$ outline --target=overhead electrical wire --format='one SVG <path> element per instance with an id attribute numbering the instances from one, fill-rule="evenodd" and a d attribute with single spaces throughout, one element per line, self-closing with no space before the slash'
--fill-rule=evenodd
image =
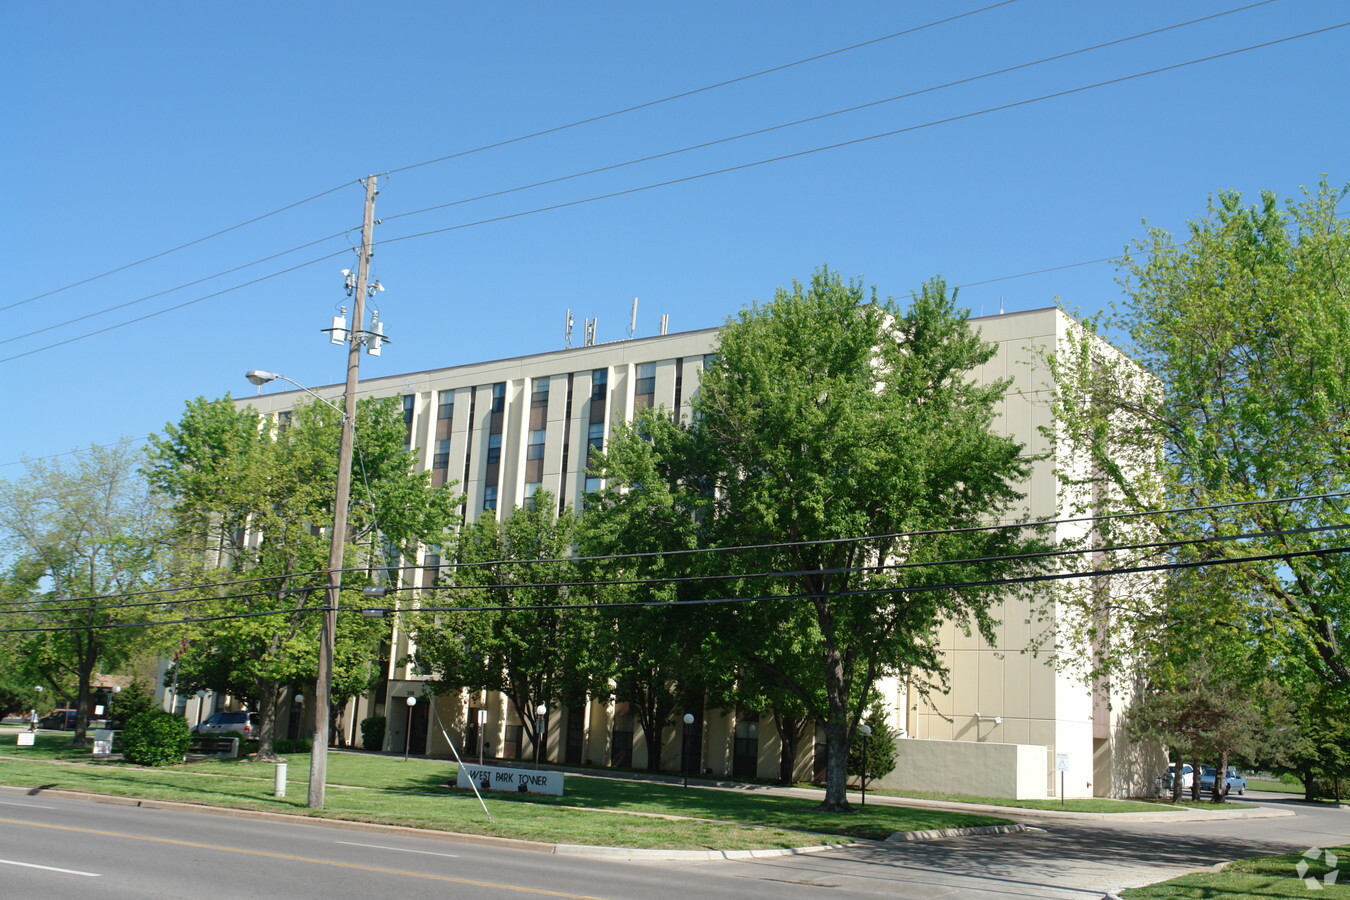
<path id="1" fill-rule="evenodd" d="M 90 277 L 0 307 L 1 312 L 81 286 L 160 258 L 256 223 L 321 198 L 349 186 L 353 182 L 344 183 L 304 199 L 289 204 L 234 225 L 177 246 L 159 252 Z"/>
<path id="2" fill-rule="evenodd" d="M 840 142 L 682 177 L 526 210 L 377 241 L 375 246 L 411 240 L 596 202 L 803 157 L 1006 110 L 1146 77 L 1330 32 L 1348 26 L 1350 21 L 1152 69 L 953 116 Z M 59 347 L 143 321 L 256 284 L 349 252 L 343 250 L 130 320 L 0 359 L 4 363 Z"/>
<path id="3" fill-rule="evenodd" d="M 112 306 L 104 308 L 42 328 L 0 339 L 0 345 L 30 337 L 83 321 L 154 299 L 271 261 L 345 235 L 353 229 L 346 229 L 308 242 L 219 272 L 146 295 Z M 351 248 L 345 248 L 342 252 L 348 252 Z"/>
<path id="4" fill-rule="evenodd" d="M 720 88 L 831 57 L 1009 5 L 1018 0 L 1003 0 L 993 4 L 805 58 L 661 98 L 565 124 L 389 170 L 380 174 L 391 175 L 552 134 Z M 347 181 L 330 189 L 193 240 L 69 284 L 0 307 L 1 312 L 84 285 L 219 237 L 334 193 L 360 181 Z"/>
<path id="5" fill-rule="evenodd" d="M 973 111 L 861 137 L 695 174 L 531 209 L 386 239 L 375 242 L 377 246 L 415 239 L 562 209 L 698 180 L 857 145 L 885 138 L 1021 107 L 1187 67 L 1326 33 L 1349 26 L 1350 21 L 1148 70 Z"/>
<path id="6" fill-rule="evenodd" d="M 1077 547 L 1065 549 L 969 558 L 946 559 L 806 570 L 790 570 L 595 580 L 591 581 L 511 582 L 484 584 L 409 585 L 385 587 L 385 593 L 415 593 L 420 595 L 445 591 L 468 592 L 508 589 L 598 588 L 681 584 L 758 579 L 785 579 L 806 576 L 848 575 L 863 572 L 895 571 L 1049 559 L 1100 553 L 1113 553 L 1176 549 L 1181 547 L 1305 535 L 1350 530 L 1350 523 L 1185 539 L 1164 540 L 1137 544 Z M 256 597 L 307 594 L 326 590 L 326 585 L 317 583 L 314 587 L 290 588 L 280 591 L 257 591 L 243 594 L 85 606 L 48 607 L 34 610 L 32 604 L 20 609 L 0 609 L 0 616 L 31 614 L 36 611 L 44 615 L 79 613 L 97 613 L 136 608 L 163 608 L 197 603 L 252 599 Z M 77 597 L 37 602 L 64 603 L 80 602 Z M 537 562 L 521 558 L 510 563 L 524 565 Z M 129 595 L 103 595 L 112 599 Z M 205 590 L 214 586 L 205 585 L 194 589 Z"/>
<path id="7" fill-rule="evenodd" d="M 1205 560 L 1186 561 L 1137 566 L 1122 566 L 1100 569 L 942 583 L 937 584 L 858 589 L 834 592 L 800 593 L 738 597 L 704 598 L 675 601 L 630 601 L 589 604 L 545 604 L 498 606 L 420 607 L 415 611 L 423 613 L 452 612 L 513 612 L 538 611 L 597 612 L 612 609 L 644 607 L 670 609 L 714 605 L 737 605 L 754 602 L 774 602 L 921 593 L 979 588 L 1002 587 L 1053 581 L 1180 570 L 1282 560 L 1350 551 L 1350 546 L 1335 546 L 1310 550 Z M 330 611 L 327 605 L 280 610 L 225 614 L 169 620 L 12 628 L 0 628 L 0 634 L 99 630 L 197 624 L 216 621 Z M 353 614 L 361 610 L 342 607 L 335 612 Z"/>
<path id="8" fill-rule="evenodd" d="M 1096 553 L 1135 551 L 1329 532 L 1350 529 L 1350 524 L 1290 528 L 1240 534 L 1161 540 L 1136 544 L 1082 547 L 998 556 L 877 565 L 864 565 L 844 569 L 788 571 L 686 576 L 590 582 L 520 583 L 481 585 L 385 586 L 385 592 L 492 589 L 502 587 L 522 588 L 614 586 L 728 580 L 743 578 L 783 578 L 809 574 L 841 574 L 860 571 L 894 570 L 1059 557 Z M 1348 491 L 1328 494 L 1278 498 L 1144 512 L 1112 514 L 1103 516 L 920 531 L 852 538 L 838 538 L 759 545 L 745 545 L 583 557 L 499 560 L 470 563 L 448 563 L 434 567 L 426 565 L 349 567 L 341 571 L 348 572 L 436 570 L 514 565 L 569 564 L 669 556 L 832 545 L 842 543 L 918 537 L 1102 521 L 1116 518 L 1179 513 L 1346 497 Z M 326 577 L 326 571 L 317 571 L 91 596 L 2 602 L 0 607 L 24 607 L 19 609 L 0 609 L 0 614 L 32 612 L 36 606 L 44 612 L 92 612 L 151 606 L 166 606 L 226 599 L 248 599 L 261 596 L 307 593 L 326 589 L 326 584 L 232 595 L 79 607 L 42 608 L 41 604 L 72 604 L 111 599 L 208 590 L 216 588 L 278 580 Z"/>
<path id="9" fill-rule="evenodd" d="M 841 54 L 979 14 L 1016 2 L 1016 0 L 1003 1 L 827 52 L 683 92 L 531 133 L 389 170 L 380 175 L 391 175 L 545 136 L 710 91 Z"/>
<path id="10" fill-rule="evenodd" d="M 1259 0 L 1250 4 L 1209 15 L 1018 64 L 860 104 L 758 129 L 566 175 L 400 213 L 381 215 L 381 221 L 386 222 L 576 179 L 732 142 L 879 106 L 1006 74 L 1163 33 L 1273 3 L 1280 0 Z"/>
<path id="11" fill-rule="evenodd" d="M 1260 0 L 1251 4 L 1023 63 L 861 104 L 755 130 L 545 180 L 400 213 L 381 215 L 382 223 L 519 192 L 644 163 L 858 111 L 978 81 L 1170 31 L 1273 3 L 1280 0 Z M 345 230 L 201 278 L 35 330 L 0 338 L 1 345 L 29 338 L 172 293 L 285 256 L 349 233 Z"/>

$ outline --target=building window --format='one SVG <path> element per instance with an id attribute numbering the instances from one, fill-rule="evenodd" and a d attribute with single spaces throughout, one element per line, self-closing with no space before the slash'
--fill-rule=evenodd
<path id="1" fill-rule="evenodd" d="M 603 450 L 604 442 L 604 422 L 598 422 L 589 424 L 588 433 L 588 447 L 593 450 Z"/>
<path id="2" fill-rule="evenodd" d="M 448 469 L 448 464 L 450 448 L 450 440 L 442 440 L 437 443 L 436 452 L 433 457 L 433 469 Z"/>
<path id="3" fill-rule="evenodd" d="M 502 433 L 493 433 L 488 435 L 488 445 L 486 461 L 489 466 L 500 462 L 501 455 L 502 437 Z"/>
<path id="4" fill-rule="evenodd" d="M 495 383 L 492 389 L 492 405 L 490 411 L 492 413 L 500 413 L 504 411 L 505 397 L 505 383 Z"/>
<path id="5" fill-rule="evenodd" d="M 534 382 L 531 397 L 531 408 L 546 408 L 548 404 L 550 380 L 544 379 Z"/>
<path id="6" fill-rule="evenodd" d="M 600 490 L 600 485 L 601 479 L 595 476 L 588 475 L 585 480 L 584 490 L 588 493 L 594 493 Z"/>
<path id="7" fill-rule="evenodd" d="M 496 485 L 487 485 L 484 490 L 484 494 L 483 509 L 495 511 L 497 507 L 498 489 Z"/>
<path id="8" fill-rule="evenodd" d="M 542 429 L 530 432 L 527 448 L 527 459 L 542 459 L 544 455 L 544 450 L 546 438 L 546 431 Z"/>
<path id="9" fill-rule="evenodd" d="M 753 778 L 757 776 L 758 762 L 758 714 L 750 713 L 739 716 L 735 729 L 733 756 L 733 777 L 742 778 Z"/>
<path id="10" fill-rule="evenodd" d="M 415 395 L 403 395 L 403 418 L 407 434 L 406 439 L 408 444 L 411 445 L 412 433 L 412 428 L 416 399 Z"/>
<path id="11" fill-rule="evenodd" d="M 597 369 L 592 372 L 591 401 L 604 400 L 606 395 L 608 371 L 607 369 Z"/>
<path id="12" fill-rule="evenodd" d="M 635 389 L 635 405 L 644 406 L 650 407 L 654 406 L 656 363 L 646 363 L 638 365 Z"/>
<path id="13" fill-rule="evenodd" d="M 453 419 L 454 407 L 454 393 L 451 391 L 445 391 L 439 393 L 438 420 L 448 421 Z"/>
<path id="14" fill-rule="evenodd" d="M 439 569 L 441 565 L 441 557 L 439 548 L 429 548 L 424 555 L 422 587 L 434 586 L 439 576 Z"/>

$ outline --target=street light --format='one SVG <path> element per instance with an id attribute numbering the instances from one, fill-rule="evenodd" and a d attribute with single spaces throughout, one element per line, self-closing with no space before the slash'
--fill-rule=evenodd
<path id="1" fill-rule="evenodd" d="M 695 722 L 695 716 L 691 713 L 686 713 L 683 715 L 684 731 L 683 737 L 684 773 L 683 785 L 687 790 L 688 784 L 689 772 L 692 755 L 690 751 L 689 740 L 689 727 Z"/>
<path id="2" fill-rule="evenodd" d="M 861 778 L 861 805 L 865 806 L 866 800 L 866 789 L 868 754 L 868 739 L 873 730 L 866 723 L 862 723 L 857 727 L 863 739 L 862 767 Z"/>
<path id="3" fill-rule="evenodd" d="M 412 725 L 413 709 L 417 703 L 417 697 L 409 695 L 406 699 L 407 713 L 405 725 L 405 762 L 408 762 Z"/>
<path id="4" fill-rule="evenodd" d="M 535 724 L 536 730 L 536 753 L 535 768 L 537 769 L 540 763 L 543 749 L 544 731 L 546 723 L 547 707 L 544 703 L 540 703 L 536 708 L 536 720 Z"/>

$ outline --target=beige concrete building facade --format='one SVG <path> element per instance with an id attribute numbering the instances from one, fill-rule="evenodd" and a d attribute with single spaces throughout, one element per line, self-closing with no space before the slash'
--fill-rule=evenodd
<path id="1" fill-rule="evenodd" d="M 599 486 L 585 474 L 591 447 L 603 447 L 614 423 L 631 419 L 640 406 L 667 407 L 687 416 L 707 358 L 715 352 L 718 329 L 706 329 L 363 380 L 362 396 L 401 396 L 416 462 L 439 484 L 456 483 L 466 496 L 466 516 L 503 515 L 543 490 L 579 510 L 584 492 Z M 1118 728 L 1122 699 L 1094 695 L 1076 673 L 1055 666 L 1052 651 L 1060 611 L 1050 602 L 1010 592 L 997 609 L 998 626 L 993 644 L 951 622 L 941 626 L 941 648 L 950 673 L 948 690 L 921 690 L 900 672 L 880 685 L 897 732 L 900 765 L 880 785 L 1019 798 L 1056 796 L 1062 783 L 1067 796 L 1120 796 L 1141 792 L 1157 773 L 1158 759 L 1131 746 Z M 649 747 L 626 706 L 609 698 L 594 698 L 578 709 L 549 710 L 544 755 L 554 763 L 645 768 L 650 754 L 659 752 L 662 769 L 777 778 L 780 746 L 770 711 L 708 711 L 690 728 L 675 717 L 657 747 Z M 431 697 L 421 676 L 397 664 L 415 648 L 415 637 L 397 632 L 384 686 L 347 713 L 351 739 L 359 743 L 358 721 L 366 715 L 387 715 L 386 749 L 414 748 L 435 756 L 479 756 L 532 759 L 535 753 L 504 697 L 465 693 Z M 1052 385 L 1042 358 L 1078 326 L 1055 308 L 971 320 L 999 353 L 974 375 L 982 381 L 1005 378 L 1012 383 L 997 423 L 1037 460 L 1015 519 L 1056 519 L 1063 501 L 1049 442 Z M 267 413 L 284 412 L 304 397 L 292 390 L 239 400 Z M 806 781 L 817 772 L 819 748 L 806 739 L 796 775 Z M 406 578 L 431 578 L 439 559 L 430 547 Z M 316 391 L 335 400 L 341 385 Z"/>

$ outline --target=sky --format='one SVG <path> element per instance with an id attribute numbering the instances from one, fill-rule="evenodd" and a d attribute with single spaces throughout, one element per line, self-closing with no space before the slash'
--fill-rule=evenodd
<path id="1" fill-rule="evenodd" d="M 633 297 L 640 298 L 636 336 L 655 335 L 665 313 L 672 332 L 710 327 L 824 264 L 902 300 L 932 276 L 944 277 L 975 316 L 1055 305 L 1091 314 L 1122 297 L 1113 258 L 1150 226 L 1181 234 L 1219 189 L 1297 197 L 1304 186 L 1348 181 L 1350 28 L 1341 28 L 1151 74 L 1140 74 L 1342 24 L 1350 15 L 1344 0 L 1274 0 L 1243 10 L 1241 0 L 805 2 L 393 2 L 295 2 L 6 4 L 3 80 L 6 282 L 0 343 L 0 478 L 22 478 L 25 459 L 69 459 L 72 449 L 160 432 L 194 397 L 249 396 L 246 369 L 271 369 L 314 389 L 342 380 L 346 355 L 320 331 L 347 301 L 340 270 L 355 265 L 366 176 L 379 176 L 372 276 L 387 288 L 375 300 L 391 344 L 362 362 L 363 376 L 382 376 L 562 349 L 567 309 L 580 345 L 584 319 L 597 318 L 600 342 L 626 338 Z M 1044 59 L 1158 29 L 1169 30 L 1039 64 Z"/>

